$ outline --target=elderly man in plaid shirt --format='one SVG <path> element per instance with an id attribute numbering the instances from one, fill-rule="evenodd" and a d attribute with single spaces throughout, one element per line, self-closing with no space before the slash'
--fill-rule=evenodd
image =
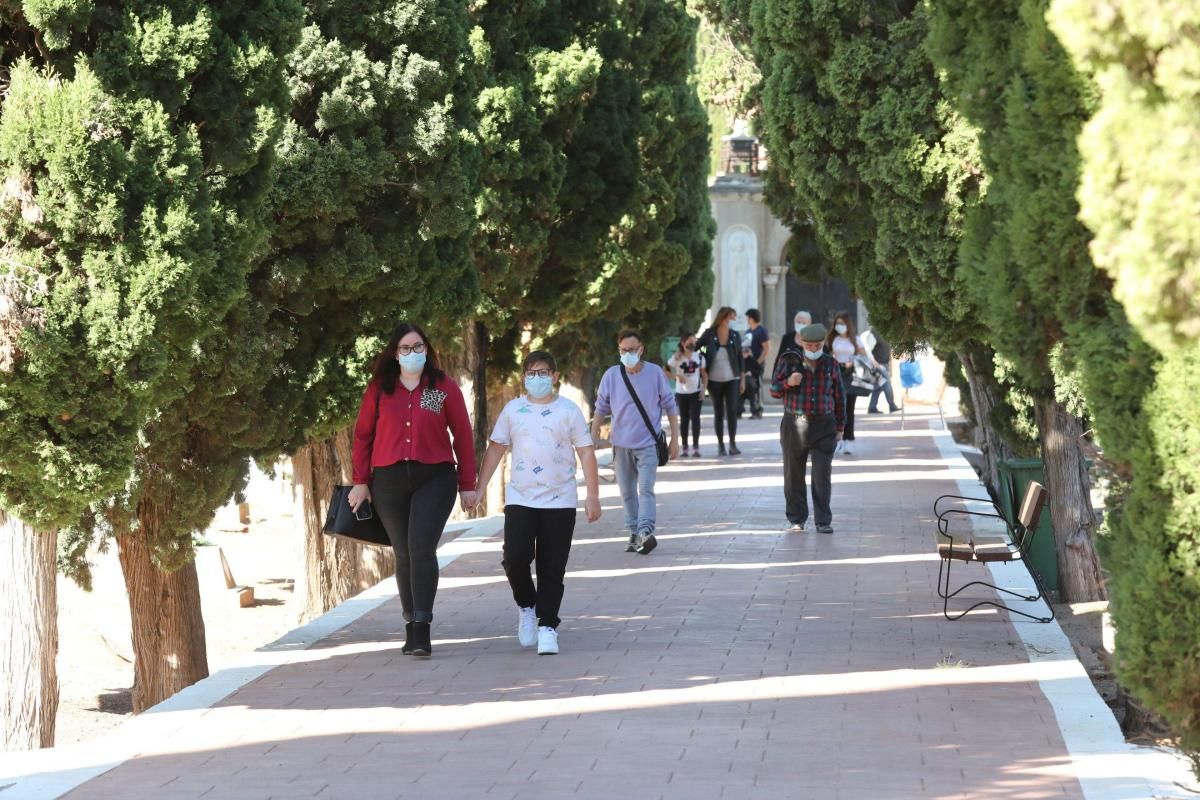
<path id="1" fill-rule="evenodd" d="M 845 391 L 837 362 L 823 350 L 827 331 L 823 324 L 810 324 L 801 329 L 799 335 L 803 350 L 782 352 L 773 372 L 770 390 L 773 397 L 783 398 L 785 409 L 780 433 L 783 454 L 786 513 L 792 532 L 803 532 L 809 515 L 805 475 L 808 458 L 812 455 L 812 484 L 813 508 L 817 533 L 833 534 L 831 508 L 831 470 L 834 451 L 844 429 L 845 417 Z"/>

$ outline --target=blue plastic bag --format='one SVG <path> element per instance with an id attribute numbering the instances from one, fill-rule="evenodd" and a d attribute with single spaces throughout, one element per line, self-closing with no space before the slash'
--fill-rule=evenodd
<path id="1" fill-rule="evenodd" d="M 899 375 L 902 386 L 906 389 L 915 388 L 923 383 L 923 376 L 920 364 L 916 361 L 911 359 L 900 363 L 899 368 Z"/>

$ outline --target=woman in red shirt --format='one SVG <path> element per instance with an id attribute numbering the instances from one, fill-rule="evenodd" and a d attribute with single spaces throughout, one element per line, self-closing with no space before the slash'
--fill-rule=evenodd
<path id="1" fill-rule="evenodd" d="M 387 345 L 375 360 L 372 378 L 363 397 L 355 429 L 353 452 L 353 487 L 348 499 L 355 511 L 363 500 L 371 501 L 392 543 L 396 564 L 396 578 L 406 624 L 406 642 L 401 652 L 418 656 L 432 655 L 430 625 L 438 581 L 437 546 L 458 491 L 465 509 L 475 502 L 476 468 L 472 427 L 461 390 L 439 367 L 435 351 L 423 331 L 412 323 L 402 323 L 392 332 Z"/>

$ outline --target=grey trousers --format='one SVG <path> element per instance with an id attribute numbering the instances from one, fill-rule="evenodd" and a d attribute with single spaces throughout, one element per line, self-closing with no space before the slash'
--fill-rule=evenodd
<path id="1" fill-rule="evenodd" d="M 636 449 L 614 447 L 614 466 L 625 509 L 625 526 L 630 533 L 646 534 L 654 532 L 656 523 L 656 503 L 655 486 L 658 463 L 656 447 L 652 445 L 644 448 Z"/>

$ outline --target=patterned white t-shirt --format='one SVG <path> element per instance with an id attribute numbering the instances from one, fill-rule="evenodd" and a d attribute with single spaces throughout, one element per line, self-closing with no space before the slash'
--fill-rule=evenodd
<path id="1" fill-rule="evenodd" d="M 534 403 L 523 397 L 510 401 L 501 412 L 490 438 L 494 442 L 509 447 L 511 460 L 510 479 L 506 489 L 506 504 L 537 508 L 575 508 L 578 503 L 575 448 L 592 445 L 593 441 L 584 416 L 578 406 L 560 395 L 553 402 L 546 404 Z"/>

